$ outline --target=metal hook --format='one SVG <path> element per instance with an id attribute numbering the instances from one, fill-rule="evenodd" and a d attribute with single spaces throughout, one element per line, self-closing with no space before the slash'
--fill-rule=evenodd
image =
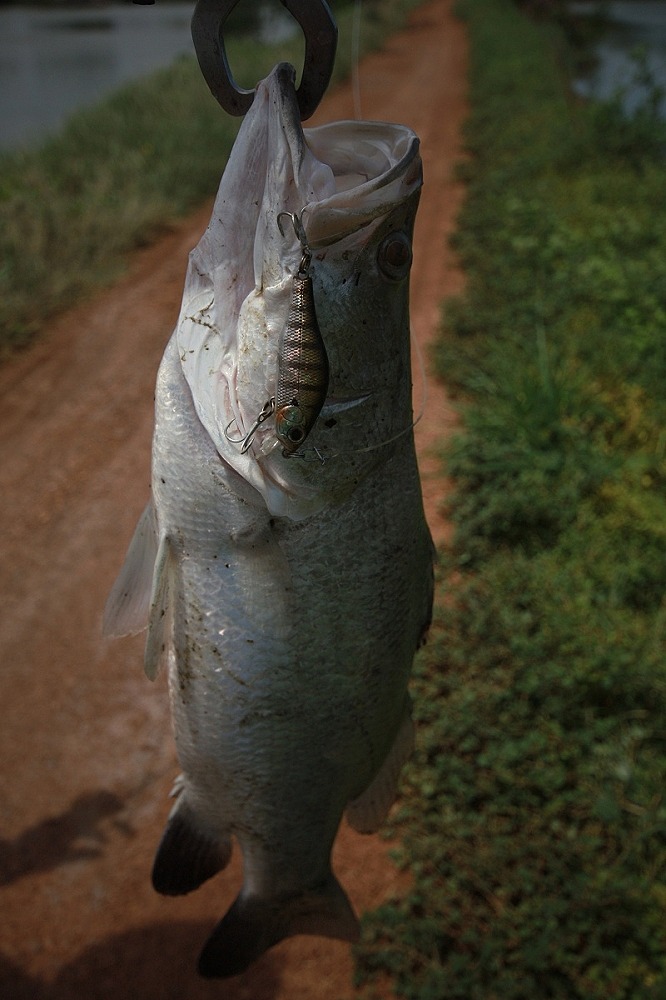
<path id="1" fill-rule="evenodd" d="M 281 236 L 286 236 L 281 221 L 282 217 L 285 216 L 289 218 L 294 229 L 295 234 L 299 241 L 303 252 L 303 256 L 299 268 L 299 274 L 303 276 L 307 275 L 311 262 L 312 256 L 312 251 L 309 245 L 302 219 L 305 209 L 300 217 L 297 213 L 293 213 L 286 211 L 280 212 L 277 217 L 277 223 Z"/>
<path id="2" fill-rule="evenodd" d="M 234 417 L 225 428 L 224 433 L 227 440 L 233 444 L 241 444 L 240 454 L 244 454 L 249 450 L 256 432 L 262 423 L 266 421 L 272 414 L 275 408 L 275 400 L 272 396 L 264 405 L 253 425 L 244 437 L 235 439 L 230 436 L 229 431 L 232 425 L 236 421 Z"/>
<path id="3" fill-rule="evenodd" d="M 196 53 L 202 73 L 211 91 L 224 110 L 235 116 L 242 116 L 248 111 L 252 103 L 255 91 L 242 89 L 237 85 L 230 70 L 223 38 L 223 27 L 229 15 L 240 0 L 198 0 L 192 17 L 191 28 Z M 330 81 L 334 63 L 337 43 L 337 26 L 326 0 L 280 0 L 283 6 L 291 13 L 302 29 L 305 39 L 305 54 L 301 83 L 296 92 L 301 120 L 306 120 L 314 113 Z"/>

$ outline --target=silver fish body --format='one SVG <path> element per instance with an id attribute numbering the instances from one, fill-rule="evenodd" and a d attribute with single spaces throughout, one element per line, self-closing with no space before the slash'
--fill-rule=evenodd
<path id="1" fill-rule="evenodd" d="M 420 186 L 419 142 L 406 127 L 349 122 L 305 131 L 301 129 L 291 68 L 282 65 L 258 88 L 223 178 L 209 229 L 191 256 L 181 316 L 158 373 L 151 498 L 107 607 L 106 632 L 137 631 L 147 612 L 146 671 L 152 677 L 167 662 L 174 733 L 182 774 L 153 870 L 153 885 L 164 894 L 187 893 L 227 865 L 235 838 L 243 855 L 243 888 L 203 950 L 199 969 L 205 976 L 234 976 L 286 935 L 311 932 L 354 941 L 359 923 L 330 868 L 330 852 L 342 815 L 363 832 L 376 830 L 393 802 L 398 775 L 412 745 L 407 686 L 413 655 L 429 624 L 432 596 L 432 546 L 424 517 L 413 442 L 408 307 L 409 246 Z M 329 394 L 300 454 L 285 455 L 271 420 L 263 421 L 245 452 L 224 430 L 233 422 L 242 436 L 276 392 L 279 336 L 285 324 L 302 248 L 281 236 L 275 219 L 282 211 L 304 213 L 313 258 L 310 274 L 329 366 Z"/>

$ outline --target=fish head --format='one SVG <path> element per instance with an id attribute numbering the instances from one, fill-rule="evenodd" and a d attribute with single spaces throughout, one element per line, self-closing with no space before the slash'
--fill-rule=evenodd
<path id="1" fill-rule="evenodd" d="M 176 333 L 182 365 L 198 416 L 223 460 L 259 492 L 272 515 L 301 519 L 345 498 L 361 480 L 389 458 L 400 441 L 411 437 L 412 417 L 408 294 L 412 235 L 422 179 L 418 137 L 406 126 L 380 122 L 342 121 L 304 130 L 300 122 L 293 66 L 281 64 L 257 86 L 255 100 L 240 129 L 219 188 L 209 226 L 191 255 Z M 297 377 L 311 392 L 309 418 L 300 400 L 287 395 L 278 407 L 280 375 Z M 313 356 L 290 355 L 291 339 L 300 337 L 299 323 L 312 325 Z M 293 305 L 303 283 L 309 287 L 307 303 Z"/>

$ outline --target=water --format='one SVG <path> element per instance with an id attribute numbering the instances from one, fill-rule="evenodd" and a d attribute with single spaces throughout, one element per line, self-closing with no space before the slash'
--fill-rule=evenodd
<path id="1" fill-rule="evenodd" d="M 647 97 L 647 89 L 636 81 L 637 63 L 634 54 L 639 49 L 644 54 L 645 64 L 655 84 L 666 91 L 666 3 L 662 0 L 643 0 L 631 2 L 613 1 L 603 5 L 603 10 L 612 25 L 595 49 L 598 63 L 592 73 L 576 82 L 575 89 L 582 96 L 608 100 L 621 91 L 624 109 L 630 115 Z M 583 12 L 595 9 L 599 5 L 592 3 L 571 3 L 572 10 Z M 666 95 L 660 105 L 660 116 L 666 119 Z"/>
<path id="2" fill-rule="evenodd" d="M 12 149 L 35 144 L 46 135 L 57 130 L 74 110 L 94 104 L 121 85 L 169 64 L 181 54 L 195 54 L 189 28 L 195 0 L 189 2 L 159 3 L 153 6 L 140 6 L 130 3 L 92 4 L 70 8 L 0 7 L 0 149 Z M 296 23 L 286 15 L 280 21 L 280 9 L 263 11 L 260 36 L 273 38 L 293 30 Z"/>

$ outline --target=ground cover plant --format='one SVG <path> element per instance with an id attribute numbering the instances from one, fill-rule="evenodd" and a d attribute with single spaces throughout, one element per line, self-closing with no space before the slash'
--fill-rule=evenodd
<path id="1" fill-rule="evenodd" d="M 533 22 L 508 0 L 468 0 L 460 5 L 470 30 L 472 111 L 466 132 L 470 157 L 463 167 L 469 190 L 456 241 L 468 281 L 464 296 L 447 305 L 436 358 L 440 375 L 460 398 L 465 429 L 445 455 L 456 489 L 449 509 L 456 526 L 455 543 L 442 557 L 436 619 L 430 645 L 417 661 L 414 692 L 419 741 L 393 831 L 399 835 L 398 863 L 410 870 L 414 885 L 404 898 L 369 915 L 357 960 L 363 997 L 385 996 L 388 982 L 397 996 L 422 1000 L 651 1000 L 666 997 L 666 801 L 666 600 L 666 228 L 664 127 L 646 107 L 634 122 L 623 120 L 619 101 L 596 107 L 574 103 L 567 85 L 568 50 L 560 29 L 547 19 Z"/>
<path id="2" fill-rule="evenodd" d="M 75 114 L 62 131 L 35 150 L 0 154 L 0 356 L 23 344 L 41 329 L 48 317 L 101 284 L 110 283 L 125 267 L 128 251 L 147 242 L 179 216 L 214 193 L 240 122 L 222 111 L 209 92 L 193 55 L 124 88 L 93 108 Z M 299 31 L 293 40 L 277 45 L 260 45 L 252 38 L 242 37 L 228 39 L 229 59 L 240 85 L 251 87 L 281 59 L 302 66 L 302 37 Z M 358 48 L 360 52 L 379 46 L 388 33 L 395 30 L 418 0 L 385 0 L 364 5 Z M 348 0 L 336 0 L 333 5 L 340 30 L 334 80 L 347 76 L 357 49 L 352 43 L 355 16 Z"/>

